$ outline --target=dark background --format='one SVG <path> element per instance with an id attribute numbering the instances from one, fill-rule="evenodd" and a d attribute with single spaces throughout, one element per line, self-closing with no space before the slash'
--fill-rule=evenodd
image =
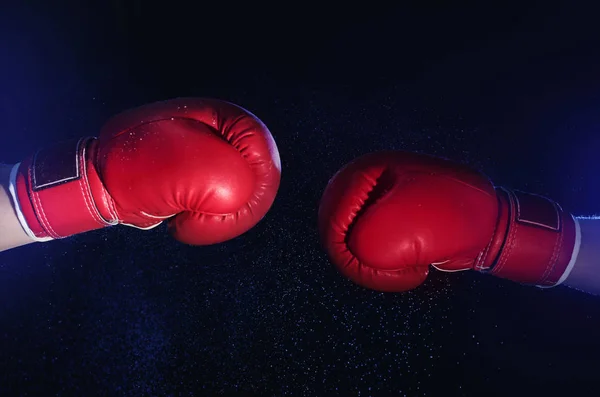
<path id="1" fill-rule="evenodd" d="M 187 247 L 172 240 L 162 228 L 144 232 L 120 226 L 45 244 L 27 246 L 0 254 L 0 396 L 182 396 L 205 395 L 392 396 L 597 395 L 600 391 L 600 299 L 562 287 L 544 291 L 475 273 L 433 274 L 423 286 L 406 294 L 383 294 L 358 288 L 337 274 L 318 245 L 316 210 L 326 182 L 338 168 L 360 154 L 381 149 L 407 149 L 463 161 L 486 172 L 496 184 L 548 195 L 576 214 L 590 215 L 600 210 L 597 149 L 600 143 L 600 28 L 594 6 L 573 2 L 507 3 L 481 2 L 446 4 L 424 1 L 400 5 L 279 3 L 268 5 L 172 1 L 97 1 L 3 2 L 0 14 L 0 160 L 9 164 L 54 141 L 95 133 L 109 116 L 139 104 L 180 96 L 208 96 L 230 100 L 254 112 L 269 126 L 278 144 L 283 164 L 282 186 L 272 210 L 260 224 L 239 239 L 213 247 Z"/>

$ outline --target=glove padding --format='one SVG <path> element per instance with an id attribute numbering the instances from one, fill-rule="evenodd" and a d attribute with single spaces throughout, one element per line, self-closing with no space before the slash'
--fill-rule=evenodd
<path id="1" fill-rule="evenodd" d="M 358 284 L 376 290 L 397 292 L 411 290 L 424 282 L 432 265 L 442 271 L 478 270 L 519 282 L 544 286 L 557 285 L 567 277 L 577 255 L 580 240 L 577 221 L 557 204 L 543 197 L 495 188 L 486 176 L 466 166 L 431 156 L 399 151 L 373 153 L 360 157 L 343 168 L 331 179 L 323 195 L 319 210 L 319 228 L 323 245 L 332 261 L 343 274 Z"/>
<path id="2" fill-rule="evenodd" d="M 12 173 L 10 188 L 22 226 L 33 239 L 39 241 L 60 238 L 116 224 L 123 224 L 144 229 L 152 228 L 167 220 L 169 229 L 175 238 L 187 244 L 206 245 L 229 240 L 247 231 L 262 219 L 274 201 L 280 182 L 281 166 L 277 147 L 268 129 L 256 116 L 236 105 L 215 99 L 180 98 L 147 105 L 119 114 L 107 122 L 97 138 L 89 137 L 42 150 L 15 166 Z"/>

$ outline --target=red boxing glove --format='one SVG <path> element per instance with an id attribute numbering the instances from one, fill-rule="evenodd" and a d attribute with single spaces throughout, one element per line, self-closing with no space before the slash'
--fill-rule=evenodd
<path id="1" fill-rule="evenodd" d="M 442 271 L 456 271 L 473 269 L 518 282 L 546 287 L 558 285 L 568 277 L 577 256 L 580 242 L 580 232 L 577 220 L 554 202 L 544 197 L 495 187 L 486 176 L 464 165 L 425 155 L 397 151 L 373 153 L 360 157 L 343 168 L 332 178 L 325 191 L 319 209 L 319 227 L 323 244 L 332 261 L 343 274 L 358 284 L 375 290 L 400 292 L 415 288 L 425 281 L 431 265 Z"/>
<path id="2" fill-rule="evenodd" d="M 110 225 L 123 224 L 143 229 L 153 228 L 168 219 L 168 228 L 175 238 L 187 244 L 206 245 L 226 241 L 247 231 L 261 219 L 272 205 L 280 183 L 281 166 L 277 147 L 267 127 L 251 113 L 231 103 L 213 99 L 181 98 L 139 107 L 120 114 L 108 121 L 97 138 L 89 137 L 61 144 L 38 152 L 12 168 L 10 189 L 21 225 L 33 240 L 40 241 L 61 238 Z"/>

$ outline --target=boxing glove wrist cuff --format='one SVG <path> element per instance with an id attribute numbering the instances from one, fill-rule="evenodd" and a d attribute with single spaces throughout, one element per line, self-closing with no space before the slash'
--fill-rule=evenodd
<path id="1" fill-rule="evenodd" d="M 15 165 L 11 172 L 9 190 L 12 196 L 19 221 L 27 234 L 35 241 L 44 241 L 66 237 L 76 234 L 116 224 L 118 218 L 111 216 L 111 200 L 103 186 L 91 162 L 86 158 L 88 149 L 95 139 L 89 137 L 59 144 L 51 148 L 41 150 L 22 162 Z M 103 196 L 101 210 L 97 205 L 94 196 Z"/>
<path id="2" fill-rule="evenodd" d="M 500 215 L 495 235 L 491 243 L 480 256 L 476 264 L 475 269 L 489 272 L 496 276 L 527 284 L 532 284 L 542 287 L 550 287 L 558 285 L 566 279 L 573 267 L 579 251 L 581 235 L 578 221 L 570 214 L 564 211 L 560 205 L 542 196 L 499 188 L 497 192 L 500 205 Z"/>

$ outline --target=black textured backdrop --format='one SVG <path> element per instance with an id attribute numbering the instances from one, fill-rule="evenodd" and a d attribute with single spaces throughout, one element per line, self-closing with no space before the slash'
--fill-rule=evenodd
<path id="1" fill-rule="evenodd" d="M 594 8 L 576 2 L 528 4 L 477 2 L 451 6 L 425 1 L 402 5 L 281 3 L 265 5 L 204 2 L 99 1 L 3 2 L 0 12 L 0 162 L 17 162 L 33 150 L 57 140 L 95 133 L 109 116 L 132 106 L 178 96 L 209 96 L 230 100 L 254 112 L 269 126 L 278 144 L 283 164 L 283 183 L 273 208 L 257 227 L 234 241 L 211 247 L 188 247 L 175 242 L 160 228 L 146 232 L 119 227 L 49 243 L 24 247 L 0 254 L 0 396 L 465 396 L 598 395 L 600 388 L 600 299 L 564 288 L 540 290 L 473 273 L 443 274 L 435 271 L 421 288 L 405 294 L 384 294 L 364 290 L 339 277 L 319 247 L 316 226 L 317 203 L 328 179 L 342 165 L 360 154 L 379 149 L 407 149 L 448 157 L 484 170 L 496 183 L 551 196 L 578 215 L 600 211 L 597 147 L 600 143 L 600 33 Z"/>

